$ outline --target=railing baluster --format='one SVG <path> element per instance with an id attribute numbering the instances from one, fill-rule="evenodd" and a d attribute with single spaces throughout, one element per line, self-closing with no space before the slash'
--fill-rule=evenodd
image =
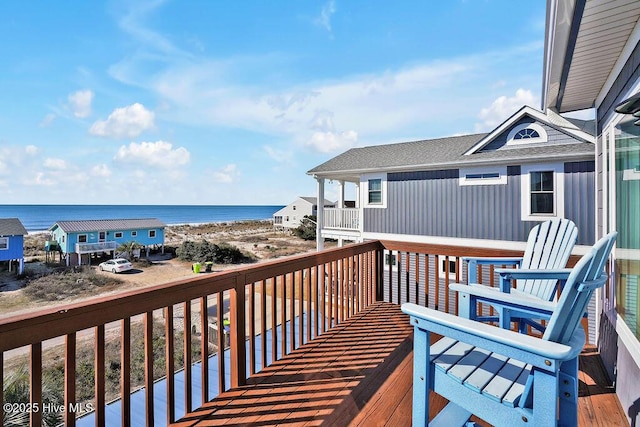
<path id="1" fill-rule="evenodd" d="M 278 360 L 277 353 L 277 343 L 278 339 L 277 328 L 277 277 L 270 278 L 272 285 L 271 312 L 271 324 L 272 346 L 272 357 L 271 364 Z"/>
<path id="2" fill-rule="evenodd" d="M 192 353 L 191 348 L 191 301 L 187 300 L 183 304 L 183 355 L 185 394 L 185 410 L 188 414 L 192 409 L 192 361 L 191 357 Z M 217 325 L 220 329 L 221 322 Z M 219 300 L 218 304 L 222 304 Z"/>
<path id="3" fill-rule="evenodd" d="M 105 415 L 106 404 L 105 397 L 105 325 L 98 325 L 95 329 L 95 364 L 94 368 L 95 380 L 95 396 L 96 426 L 104 426 L 106 422 Z"/>
<path id="4" fill-rule="evenodd" d="M 31 345 L 30 364 L 30 402 L 42 405 L 42 343 L 38 342 Z M 42 413 L 39 409 L 38 411 L 32 410 L 30 413 L 30 426 L 38 426 L 42 425 Z"/>
<path id="5" fill-rule="evenodd" d="M 255 304 L 255 282 L 252 282 L 249 286 L 249 312 L 247 318 L 249 330 L 249 372 L 252 377 L 256 372 L 256 366 L 257 362 L 255 357 L 256 355 L 256 349 L 255 326 L 256 318 L 255 313 L 256 309 Z"/>
<path id="6" fill-rule="evenodd" d="M 261 370 L 264 370 L 267 365 L 267 302 L 266 296 L 267 290 L 266 279 L 261 280 L 261 296 L 260 300 L 261 316 Z"/>
<path id="7" fill-rule="evenodd" d="M 122 400 L 122 409 L 121 418 L 123 426 L 131 426 L 131 407 L 130 398 L 131 388 L 130 384 L 131 358 L 131 326 L 130 317 L 127 317 L 121 320 L 121 379 L 120 392 Z M 170 381 L 173 381 L 172 375 Z"/>
<path id="8" fill-rule="evenodd" d="M 406 297 L 405 302 L 408 302 L 410 299 L 410 256 L 409 252 L 406 252 L 405 255 L 405 293 Z"/>
<path id="9" fill-rule="evenodd" d="M 448 254 L 445 258 L 444 274 L 445 276 L 445 312 L 449 313 L 450 311 L 450 304 L 449 306 L 450 296 L 449 288 L 450 282 L 450 269 L 449 258 Z"/>
<path id="10" fill-rule="evenodd" d="M 320 286 L 320 297 L 321 305 L 320 303 L 321 319 L 321 324 L 319 333 L 321 334 L 325 332 L 327 324 L 327 298 L 326 298 L 328 290 L 326 283 L 325 277 L 326 273 L 326 264 L 323 263 L 318 270 L 318 282 Z M 330 309 L 328 311 L 330 316 Z M 330 298 L 329 303 L 330 305 Z"/>
<path id="11" fill-rule="evenodd" d="M 226 381 L 225 368 L 225 350 L 226 340 L 224 332 L 224 295 L 221 291 L 216 294 L 216 322 L 218 326 L 218 351 L 218 392 L 219 394 L 224 392 L 226 388 L 225 381 Z"/>
<path id="12" fill-rule="evenodd" d="M 303 312 L 305 308 L 304 303 L 304 294 L 303 271 L 301 270 L 298 271 L 293 274 L 297 278 L 294 282 L 298 292 L 298 345 L 294 348 L 297 348 L 303 344 L 304 340 L 304 326 L 305 317 Z"/>
<path id="13" fill-rule="evenodd" d="M 175 351 L 174 328 L 174 323 L 173 319 L 174 313 L 173 306 L 171 305 L 165 307 L 165 356 L 166 362 L 167 394 L 167 424 L 172 424 L 175 420 Z"/>
<path id="14" fill-rule="evenodd" d="M 438 263 L 439 265 L 439 255 L 435 253 L 434 258 L 434 277 L 435 293 L 434 298 L 435 310 L 439 310 L 440 294 L 440 280 L 439 273 L 440 269 Z"/>
<path id="15" fill-rule="evenodd" d="M 317 310 L 312 314 L 312 297 L 311 286 L 312 272 L 311 268 L 304 270 L 306 274 L 303 274 L 304 281 L 304 285 L 307 307 L 307 313 L 305 317 L 306 327 L 306 342 L 311 341 L 312 337 L 311 329 L 313 317 L 317 314 Z M 302 339 L 301 342 L 302 345 Z"/>
<path id="16" fill-rule="evenodd" d="M 66 334 L 65 341 L 65 367 L 64 390 L 64 403 L 65 407 L 64 414 L 64 420 L 65 426 L 72 427 L 76 425 L 76 418 L 75 411 L 71 411 L 72 405 L 76 405 L 76 333 Z M 1 413 L 0 415 L 0 421 L 2 418 Z M 0 360 L 2 354 L 0 351 Z M 0 390 L 2 385 L 0 384 Z M 2 402 L 1 397 L 0 402 Z"/>
<path id="17" fill-rule="evenodd" d="M 281 340 L 281 354 L 283 358 L 287 353 L 287 327 L 286 323 L 287 311 L 287 281 L 288 273 L 280 277 L 282 277 L 281 283 L 282 287 L 281 308 L 281 329 L 282 333 Z"/>
<path id="18" fill-rule="evenodd" d="M 203 404 L 209 401 L 209 366 L 208 343 L 209 339 L 208 330 L 208 300 L 207 296 L 202 296 L 200 299 L 201 334 L 201 396 L 202 394 L 201 401 Z"/>
<path id="19" fill-rule="evenodd" d="M 401 303 L 401 288 L 402 266 L 402 253 L 399 249 L 397 252 L 397 284 L 396 282 L 397 290 L 397 299 L 396 303 L 399 304 Z"/>
<path id="20" fill-rule="evenodd" d="M 415 253 L 415 304 L 419 305 L 419 288 L 420 274 L 419 269 L 420 257 L 418 253 Z"/>
<path id="21" fill-rule="evenodd" d="M 144 319 L 144 346 L 145 382 L 145 408 L 146 422 L 147 426 L 154 426 L 154 399 L 153 386 L 154 382 L 153 373 L 153 364 L 154 360 L 153 353 L 153 311 L 145 312 Z"/>

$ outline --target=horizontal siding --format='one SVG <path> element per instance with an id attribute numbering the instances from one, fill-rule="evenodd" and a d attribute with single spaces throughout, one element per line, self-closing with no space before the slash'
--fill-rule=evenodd
<path id="1" fill-rule="evenodd" d="M 393 173 L 388 174 L 386 209 L 364 209 L 364 231 L 395 234 L 514 241 L 526 241 L 529 231 L 538 222 L 521 220 L 521 184 L 518 166 L 510 166 L 508 170 L 508 181 L 506 185 L 458 186 L 458 172 L 454 170 Z M 595 215 L 595 198 L 593 162 L 567 163 L 565 178 L 565 216 L 575 222 L 579 229 L 578 244 L 590 245 L 594 243 Z"/>
<path id="2" fill-rule="evenodd" d="M 16 236 L 3 236 L 8 238 L 8 248 L 5 250 L 0 250 L 0 261 L 4 261 L 18 259 L 23 258 L 23 251 L 24 239 L 22 235 Z"/>

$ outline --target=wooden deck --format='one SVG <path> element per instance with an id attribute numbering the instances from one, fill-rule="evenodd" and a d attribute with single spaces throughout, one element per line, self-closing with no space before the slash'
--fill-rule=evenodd
<path id="1" fill-rule="evenodd" d="M 401 313 L 398 304 L 379 303 L 350 320 L 298 349 L 253 377 L 248 385 L 227 392 L 176 422 L 173 426 L 265 426 L 270 425 L 289 426 L 344 425 L 361 426 L 403 426 L 411 424 L 412 368 L 412 328 L 409 324 L 408 317 Z M 587 348 L 580 359 L 580 426 L 629 426 L 624 413 L 613 390 L 607 383 L 607 378 L 596 350 Z M 432 394 L 431 407 L 436 413 L 447 401 Z"/>

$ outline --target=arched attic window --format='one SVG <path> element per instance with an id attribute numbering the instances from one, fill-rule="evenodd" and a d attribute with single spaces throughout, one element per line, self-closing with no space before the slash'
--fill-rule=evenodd
<path id="1" fill-rule="evenodd" d="M 514 127 L 509 133 L 507 137 L 507 145 L 519 145 L 536 143 L 547 142 L 547 134 L 543 127 L 536 123 L 524 123 Z"/>

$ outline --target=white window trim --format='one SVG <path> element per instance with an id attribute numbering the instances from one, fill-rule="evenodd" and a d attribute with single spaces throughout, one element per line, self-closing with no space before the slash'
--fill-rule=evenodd
<path id="1" fill-rule="evenodd" d="M 114 238 L 123 238 L 124 234 L 124 233 L 120 231 L 118 232 L 114 232 Z"/>
<path id="2" fill-rule="evenodd" d="M 543 127 L 536 123 L 524 123 L 514 127 L 509 133 L 507 137 L 507 146 L 520 145 L 524 145 L 538 143 L 543 143 L 548 141 L 548 136 L 546 132 Z M 538 138 L 514 139 L 515 135 L 520 131 L 529 128 L 535 130 L 541 136 Z"/>
<path id="3" fill-rule="evenodd" d="M 151 238 L 156 238 L 157 236 L 157 231 L 155 230 L 149 230 L 148 233 L 148 237 Z M 152 234 L 153 232 L 153 236 Z"/>
<path id="4" fill-rule="evenodd" d="M 131 231 L 131 236 L 133 237 L 137 237 L 137 231 Z"/>
<path id="5" fill-rule="evenodd" d="M 77 241 L 79 243 L 87 243 L 89 242 L 89 238 L 88 234 L 78 234 Z M 81 242 L 80 239 L 81 236 L 84 236 L 85 240 L 84 242 Z"/>
<path id="6" fill-rule="evenodd" d="M 507 166 L 498 166 L 496 167 L 484 167 L 462 168 L 459 171 L 459 186 L 493 185 L 507 185 Z M 500 177 L 494 178 L 485 178 L 469 179 L 465 177 L 471 174 L 486 174 L 489 173 L 498 173 Z"/>
<path id="7" fill-rule="evenodd" d="M 564 190 L 564 163 L 557 163 L 553 164 L 521 165 L 521 221 L 544 221 L 553 218 L 560 218 L 564 217 L 564 203 L 565 199 Z M 530 173 L 539 171 L 554 171 L 554 214 L 531 214 L 530 185 Z"/>
<path id="8" fill-rule="evenodd" d="M 361 199 L 364 201 L 363 206 L 366 208 L 387 208 L 387 174 L 385 173 L 377 174 L 370 174 L 362 175 L 360 179 Z M 374 179 L 381 179 L 381 199 L 382 199 L 381 203 L 369 203 L 368 191 L 368 181 Z"/>
<path id="9" fill-rule="evenodd" d="M 0 250 L 8 250 L 9 248 L 9 238 L 7 237 L 0 237 L 0 241 L 4 241 L 4 247 L 0 247 Z"/>
<path id="10" fill-rule="evenodd" d="M 440 278 L 445 278 L 447 274 L 450 280 L 456 280 L 456 272 L 450 272 L 447 267 L 449 267 L 446 262 L 448 256 L 442 255 L 438 255 L 438 272 Z M 457 269 L 457 259 L 453 256 L 449 256 L 449 264 L 453 263 Z"/>

